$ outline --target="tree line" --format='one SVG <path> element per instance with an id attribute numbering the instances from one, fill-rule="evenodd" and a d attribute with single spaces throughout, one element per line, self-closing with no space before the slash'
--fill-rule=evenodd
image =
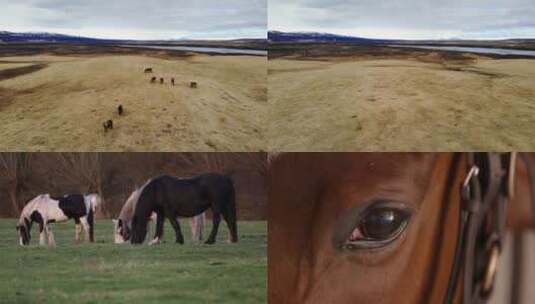
<path id="1" fill-rule="evenodd" d="M 0 216 L 18 217 L 26 202 L 37 195 L 43 193 L 58 195 L 77 192 L 84 193 L 98 193 L 105 200 L 98 216 L 108 218 L 115 216 L 130 193 L 150 178 L 162 174 L 168 174 L 178 176 L 191 176 L 202 173 L 215 172 L 229 175 L 233 178 L 237 193 L 238 214 L 241 219 L 264 219 L 266 211 L 266 203 L 264 179 L 266 168 L 266 153 L 260 153 L 0 153 Z"/>

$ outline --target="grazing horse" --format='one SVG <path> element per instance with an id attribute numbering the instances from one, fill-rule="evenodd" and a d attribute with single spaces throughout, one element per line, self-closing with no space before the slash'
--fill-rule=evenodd
<path id="1" fill-rule="evenodd" d="M 151 68 L 145 68 L 144 73 L 153 73 L 153 69 Z"/>
<path id="2" fill-rule="evenodd" d="M 130 240 L 131 223 L 137 201 L 141 192 L 142 187 L 137 189 L 132 192 L 124 204 L 117 219 L 113 219 L 114 227 L 114 242 L 117 244 L 121 244 Z M 202 241 L 202 234 L 205 218 L 205 213 L 203 213 L 194 217 L 190 220 L 192 240 L 197 241 Z M 148 244 L 156 244 L 162 242 L 156 235 Z M 156 213 L 153 212 L 150 217 L 149 221 L 151 222 L 156 220 Z"/>
<path id="3" fill-rule="evenodd" d="M 157 79 L 157 77 L 152 77 L 150 82 L 153 83 L 155 83 Z"/>
<path id="4" fill-rule="evenodd" d="M 205 243 L 211 244 L 215 242 L 220 221 L 222 216 L 227 224 L 230 234 L 230 241 L 234 243 L 238 241 L 236 218 L 235 193 L 233 182 L 230 177 L 221 174 L 209 173 L 190 178 L 180 178 L 164 175 L 152 179 L 143 186 L 139 195 L 132 220 L 132 228 L 131 243 L 136 244 L 142 243 L 146 236 L 147 222 L 154 211 L 157 215 L 156 232 L 155 236 L 158 240 L 162 239 L 164 219 L 168 218 L 175 231 L 177 244 L 184 242 L 180 226 L 176 219 L 178 216 L 191 217 L 201 214 L 211 207 L 212 213 L 212 230 Z"/>
<path id="5" fill-rule="evenodd" d="M 475 157 L 470 153 L 285 153 L 270 157 L 268 173 L 269 205 L 268 264 L 268 303 L 479 303 L 491 293 L 497 254 L 500 250 L 500 234 L 493 229 L 503 226 L 503 221 L 494 221 L 499 211 L 503 211 L 501 220 L 507 219 L 507 226 L 514 229 L 535 228 L 529 205 L 534 199 L 527 172 L 527 160 L 518 160 L 510 167 L 499 162 L 495 156 L 477 166 L 473 165 Z M 486 204 L 495 200 L 497 204 L 490 209 Z M 484 210 L 488 212 L 481 217 L 475 216 Z M 521 158 L 535 160 L 532 154 Z M 481 224 L 473 231 L 471 223 Z M 530 175 L 535 176 L 533 167 Z M 511 175 L 517 182 L 512 183 Z"/>
<path id="6" fill-rule="evenodd" d="M 64 222 L 74 218 L 76 225 L 76 229 L 75 238 L 76 242 L 80 241 L 80 234 L 83 228 L 86 236 L 85 241 L 94 242 L 94 215 L 102 200 L 98 194 L 90 194 L 86 195 L 78 194 L 72 194 L 59 197 L 52 197 L 48 194 L 41 194 L 28 202 L 23 209 L 17 227 L 19 234 L 19 241 L 20 245 L 29 245 L 31 237 L 31 227 L 34 222 L 39 223 L 40 239 L 40 245 L 45 245 L 47 241 L 49 246 L 54 247 L 55 243 L 54 236 L 48 224 L 58 222 Z"/>
<path id="7" fill-rule="evenodd" d="M 113 129 L 113 121 L 111 120 L 107 120 L 107 121 L 103 123 L 104 131 L 107 132 L 109 130 Z"/>

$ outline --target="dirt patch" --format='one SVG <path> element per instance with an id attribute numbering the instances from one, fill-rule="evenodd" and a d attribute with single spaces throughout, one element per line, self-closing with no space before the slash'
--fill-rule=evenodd
<path id="1" fill-rule="evenodd" d="M 11 104 L 14 98 L 17 94 L 16 90 L 7 89 L 0 87 L 0 111 Z"/>
<path id="2" fill-rule="evenodd" d="M 45 64 L 35 64 L 29 66 L 14 68 L 2 70 L 0 70 L 0 81 L 8 79 L 17 77 L 23 75 L 32 73 L 38 71 L 47 67 L 49 65 Z"/>

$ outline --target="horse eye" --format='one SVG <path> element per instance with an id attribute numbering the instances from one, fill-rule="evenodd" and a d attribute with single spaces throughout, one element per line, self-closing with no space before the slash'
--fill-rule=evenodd
<path id="1" fill-rule="evenodd" d="M 347 249 L 368 248 L 376 248 L 385 246 L 395 240 L 406 229 L 410 215 L 407 211 L 395 208 L 374 208 L 371 210 L 366 212 L 352 232 L 343 247 Z"/>

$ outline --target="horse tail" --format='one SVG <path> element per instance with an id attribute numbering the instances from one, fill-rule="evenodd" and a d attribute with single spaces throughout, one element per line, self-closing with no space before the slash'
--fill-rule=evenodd
<path id="1" fill-rule="evenodd" d="M 88 215 L 87 216 L 87 220 L 89 227 L 89 234 L 90 242 L 94 242 L 94 208 L 92 205 L 89 209 Z"/>

